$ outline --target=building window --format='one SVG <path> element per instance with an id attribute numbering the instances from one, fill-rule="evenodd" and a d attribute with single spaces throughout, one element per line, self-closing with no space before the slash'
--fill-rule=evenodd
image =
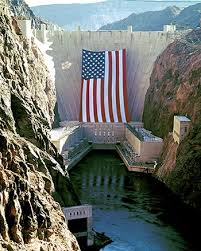
<path id="1" fill-rule="evenodd" d="M 187 133 L 188 128 L 186 126 L 184 129 L 185 133 Z"/>

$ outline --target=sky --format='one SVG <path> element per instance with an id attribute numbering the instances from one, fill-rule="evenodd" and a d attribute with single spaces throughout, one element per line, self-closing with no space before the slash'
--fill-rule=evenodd
<path id="1" fill-rule="evenodd" d="M 45 5 L 54 4 L 64 4 L 81 3 L 89 3 L 102 2 L 105 0 L 25 0 L 28 5 L 31 6 Z"/>

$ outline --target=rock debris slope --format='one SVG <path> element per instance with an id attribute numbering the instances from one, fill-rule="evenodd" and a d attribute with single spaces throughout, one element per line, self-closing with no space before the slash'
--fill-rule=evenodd
<path id="1" fill-rule="evenodd" d="M 184 39 L 172 43 L 158 58 L 155 63 L 154 69 L 152 73 L 150 86 L 146 95 L 143 118 L 145 123 L 146 128 L 150 129 L 157 135 L 165 138 L 164 152 L 162 156 L 161 165 L 158 171 L 158 175 L 173 191 L 177 193 L 187 202 L 195 207 L 200 208 L 201 204 L 201 29 L 199 28 L 188 34 Z M 173 125 L 173 116 L 178 114 L 187 115 L 192 121 L 192 125 L 189 134 L 179 146 L 174 141 L 171 133 Z"/>
<path id="2" fill-rule="evenodd" d="M 21 36 L 15 20 L 1 11 L 0 16 L 0 250 L 5 250 L 26 251 L 33 250 L 37 251 L 48 250 L 62 251 L 67 250 L 80 250 L 75 238 L 68 229 L 60 206 L 77 205 L 79 202 L 76 196 L 69 180 L 65 175 L 62 159 L 51 144 L 49 140 L 47 131 L 49 130 L 53 121 L 54 113 L 54 108 L 56 99 L 55 92 L 55 87 L 43 62 L 40 52 L 36 47 L 33 42 L 29 43 Z M 54 198 L 61 203 L 55 202 Z"/>

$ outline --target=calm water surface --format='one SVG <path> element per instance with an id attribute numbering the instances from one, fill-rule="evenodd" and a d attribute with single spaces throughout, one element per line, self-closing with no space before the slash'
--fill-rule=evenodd
<path id="1" fill-rule="evenodd" d="M 189 216 L 191 213 L 180 204 L 178 202 L 163 185 L 152 178 L 141 174 L 128 173 L 121 160 L 115 152 L 103 152 L 97 151 L 90 154 L 75 168 L 70 173 L 71 179 L 82 203 L 93 204 L 93 226 L 98 232 L 103 232 L 113 240 L 111 244 L 102 249 L 102 251 L 188 251 L 201 250 L 201 246 L 196 244 L 196 234 L 198 233 L 193 226 L 195 219 Z"/>

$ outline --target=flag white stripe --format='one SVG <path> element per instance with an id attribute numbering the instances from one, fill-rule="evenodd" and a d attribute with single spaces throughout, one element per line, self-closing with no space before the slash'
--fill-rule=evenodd
<path id="1" fill-rule="evenodd" d="M 103 122 L 101 110 L 101 79 L 97 79 L 97 108 L 98 122 Z"/>
<path id="2" fill-rule="evenodd" d="M 119 92 L 120 106 L 122 121 L 123 122 L 127 122 L 126 119 L 125 110 L 124 103 L 124 99 L 123 82 L 123 51 L 121 50 L 119 50 Z"/>
<path id="3" fill-rule="evenodd" d="M 86 98 L 87 94 L 86 96 L 87 86 L 87 80 L 85 80 L 83 81 L 83 85 L 82 100 L 82 116 L 83 122 L 87 122 L 86 106 Z"/>
<path id="4" fill-rule="evenodd" d="M 109 60 L 108 51 L 106 51 L 105 54 L 105 70 L 104 85 L 104 104 L 105 110 L 106 122 L 110 122 L 109 106 L 108 99 L 108 92 L 109 76 Z"/>
<path id="5" fill-rule="evenodd" d="M 94 101 L 93 92 L 94 80 L 92 79 L 90 79 L 89 88 L 89 106 L 90 118 L 90 122 L 95 122 L 94 113 Z"/>
<path id="6" fill-rule="evenodd" d="M 114 122 L 118 122 L 117 109 L 116 94 L 116 56 L 115 51 L 112 51 L 112 106 L 113 114 Z"/>

